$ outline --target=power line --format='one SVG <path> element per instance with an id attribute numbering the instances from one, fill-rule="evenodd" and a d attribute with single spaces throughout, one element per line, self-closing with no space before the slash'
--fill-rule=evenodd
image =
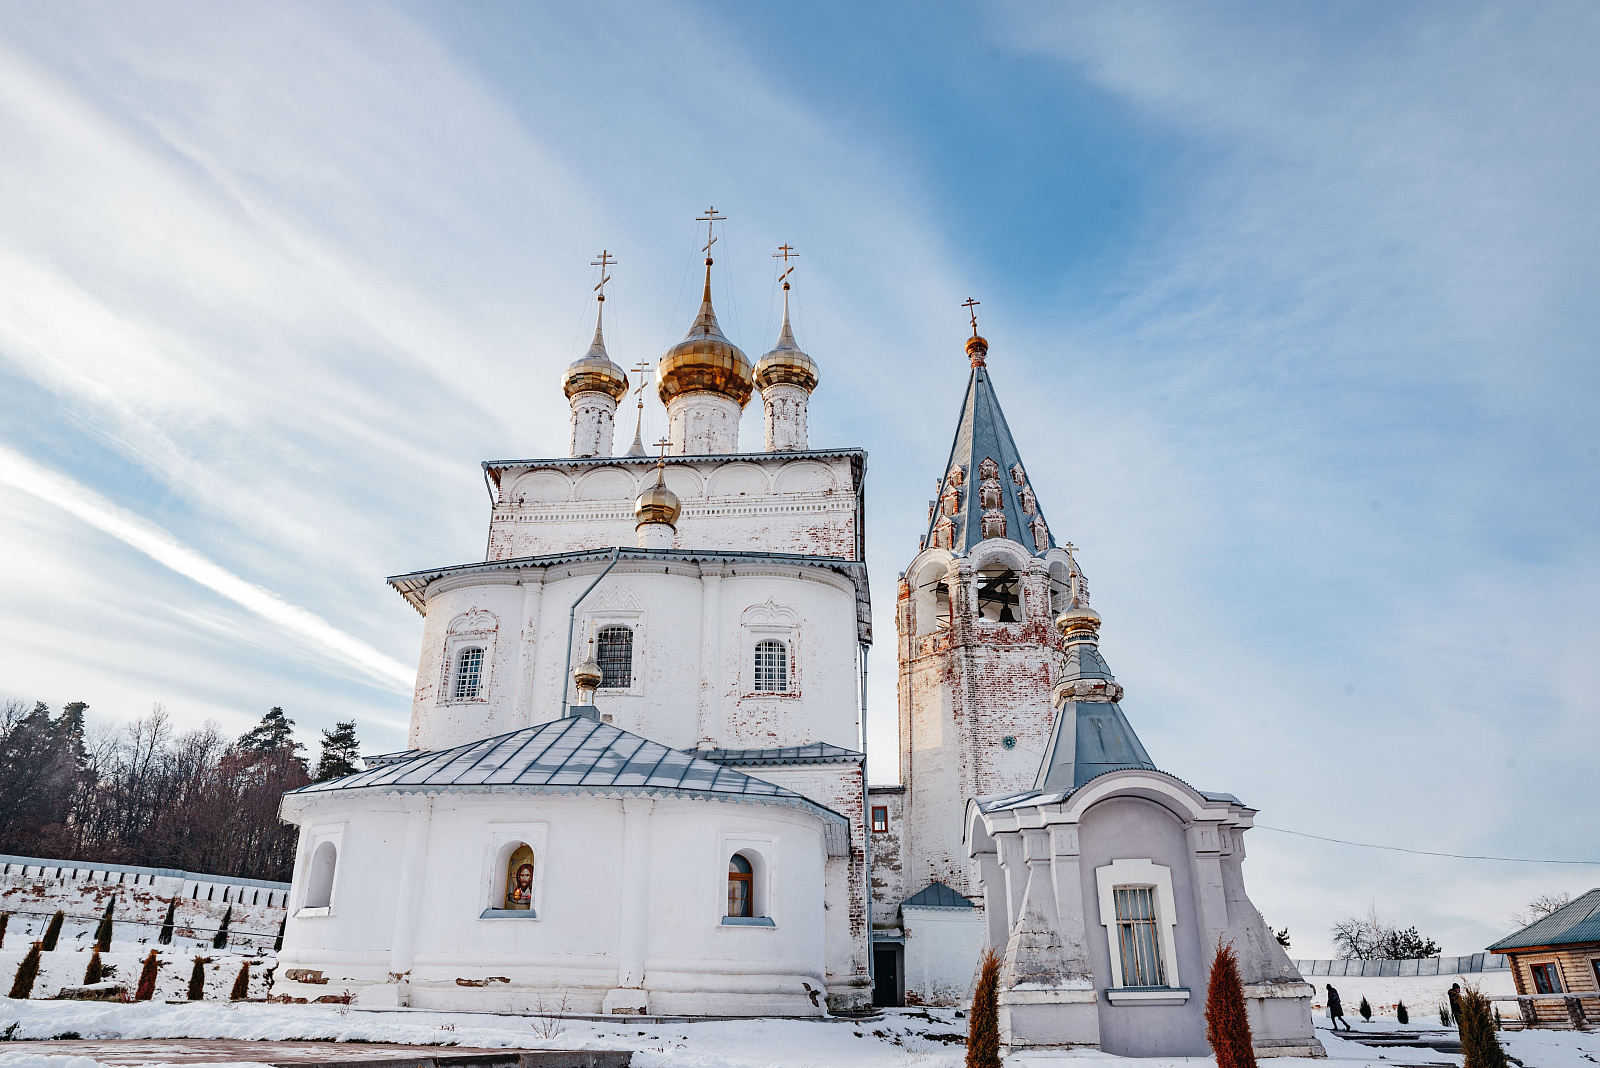
<path id="1" fill-rule="evenodd" d="M 1332 843 L 1365 848 L 1455 859 L 1481 860 L 1520 863 L 1600 866 L 1600 861 L 1584 860 L 1559 860 L 1518 858 L 1478 855 L 1465 855 L 1422 850 L 1386 845 L 1356 842 L 1263 825 L 1258 823 L 1253 825 L 1257 829 L 1268 830 Z"/>

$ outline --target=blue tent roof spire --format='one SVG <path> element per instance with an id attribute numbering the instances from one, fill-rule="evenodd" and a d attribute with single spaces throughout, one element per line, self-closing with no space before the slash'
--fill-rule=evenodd
<path id="1" fill-rule="evenodd" d="M 974 320 L 974 334 L 965 344 L 972 368 L 948 463 L 938 483 L 939 498 L 931 516 L 926 544 L 965 554 L 987 537 L 1007 538 L 1037 555 L 1055 544 L 1037 501 L 986 369 L 987 340 L 977 334 Z"/>

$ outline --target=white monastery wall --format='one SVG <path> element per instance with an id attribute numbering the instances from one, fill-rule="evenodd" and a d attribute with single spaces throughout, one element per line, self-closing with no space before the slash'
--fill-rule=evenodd
<path id="1" fill-rule="evenodd" d="M 821 1014 L 825 990 L 826 920 L 820 886 L 827 849 L 815 818 L 795 809 L 772 805 L 505 792 L 479 795 L 315 797 L 300 811 L 301 841 L 295 884 L 298 911 L 290 917 L 277 992 L 306 998 L 347 989 L 394 997 L 389 973 L 409 973 L 409 1003 L 423 1007 L 528 1011 L 565 994 L 570 1011 L 596 1012 L 631 966 L 640 968 L 651 1012 L 697 1014 L 740 1012 Z M 480 918 L 503 894 L 503 851 L 524 841 L 535 853 L 534 915 Z M 735 851 L 757 856 L 756 915 L 771 918 L 772 926 L 731 926 L 721 922 L 726 909 L 728 857 Z M 331 837 L 340 852 L 327 913 L 303 909 L 308 871 L 316 845 Z M 625 834 L 630 808 L 643 833 Z"/>
<path id="2" fill-rule="evenodd" d="M 902 909 L 902 919 L 905 936 L 905 999 L 908 1004 L 943 1006 L 959 1005 L 972 995 L 974 963 L 982 949 L 985 935 L 984 914 L 977 909 L 929 908 L 909 906 Z"/>

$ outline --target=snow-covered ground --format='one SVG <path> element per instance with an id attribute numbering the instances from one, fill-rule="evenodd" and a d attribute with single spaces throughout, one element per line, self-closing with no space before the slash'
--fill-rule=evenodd
<path id="1" fill-rule="evenodd" d="M 151 892 L 150 887 L 21 876 L 0 876 L 0 911 L 10 912 L 4 947 L 24 946 L 41 937 L 51 914 L 59 909 L 67 914 L 59 945 L 90 944 L 107 901 L 114 895 L 118 901 L 113 911 L 115 944 L 155 943 L 168 906 L 168 899 Z M 212 935 L 231 906 L 229 947 L 235 951 L 270 950 L 286 910 L 280 907 L 179 898 L 175 918 L 175 944 L 209 948 Z"/>
<path id="2" fill-rule="evenodd" d="M 158 1002 L 123 1004 L 0 1000 L 0 1033 L 15 1039 L 50 1039 L 67 1033 L 87 1039 L 155 1039 L 176 1038 L 355 1041 L 498 1048 L 631 1049 L 637 1068 L 958 1068 L 964 1057 L 965 1020 L 953 1009 L 895 1010 L 868 1021 L 756 1019 L 733 1021 L 661 1024 L 415 1010 L 383 1010 L 310 1005 L 200 1003 L 169 1005 Z M 1539 1031 L 1500 1033 L 1509 1053 L 1529 1068 L 1590 1068 L 1600 1061 L 1600 1033 Z M 1427 1049 L 1371 1048 L 1330 1033 L 1319 1024 L 1318 1035 L 1341 1068 L 1392 1068 L 1396 1065 L 1461 1065 L 1462 1057 Z M 1126 1061 L 1090 1050 L 1067 1054 L 1025 1054 L 1006 1059 L 1008 1068 L 1044 1068 L 1063 1059 Z M 61 1057 L 46 1062 L 13 1060 L 0 1052 L 0 1068 L 96 1068 L 95 1063 L 66 1063 L 72 1047 L 63 1043 Z M 1140 1068 L 1207 1068 L 1215 1063 L 1209 1058 L 1141 1059 Z M 1421 1027 L 1401 1028 L 1387 1022 L 1356 1025 L 1364 1033 L 1431 1033 Z M 1283 1059 L 1264 1062 L 1262 1068 L 1305 1068 L 1305 1062 Z M 1433 1036 L 1455 1037 L 1435 1026 Z"/>
<path id="3" fill-rule="evenodd" d="M 275 957 L 248 955 L 178 945 L 156 946 L 152 937 L 150 945 L 114 941 L 112 951 L 101 955 L 102 966 L 112 970 L 103 978 L 126 985 L 130 993 L 135 989 L 146 956 L 152 948 L 159 953 L 155 1001 L 186 998 L 195 956 L 210 958 L 205 967 L 205 998 L 228 1000 L 242 963 L 250 962 L 249 997 L 266 998 L 269 971 L 277 965 Z M 64 937 L 55 951 L 41 953 L 39 973 L 31 996 L 35 999 L 54 998 L 62 988 L 81 986 L 91 954 L 90 946 L 82 944 L 68 946 Z M 5 950 L 0 950 L 0 993 L 8 992 L 30 943 L 12 937 L 8 931 Z"/>
<path id="4" fill-rule="evenodd" d="M 1487 995 L 1510 995 L 1516 993 L 1510 968 L 1479 973 L 1407 977 L 1312 976 L 1306 980 L 1314 985 L 1313 1012 L 1324 1015 L 1326 1007 L 1326 985 L 1331 984 L 1338 991 L 1347 1019 L 1358 1020 L 1358 1007 L 1363 996 L 1367 997 L 1376 1017 L 1394 1017 L 1396 1004 L 1403 1001 L 1413 1024 L 1438 1026 L 1437 1008 L 1445 999 L 1451 984 L 1476 985 Z M 1508 1002 L 1500 1005 L 1505 1016 L 1517 1016 L 1517 1008 Z"/>

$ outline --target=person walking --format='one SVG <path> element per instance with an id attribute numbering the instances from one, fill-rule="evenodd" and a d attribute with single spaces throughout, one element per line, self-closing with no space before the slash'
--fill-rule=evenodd
<path id="1" fill-rule="evenodd" d="M 1327 1005 L 1328 1013 L 1333 1025 L 1333 1030 L 1337 1031 L 1340 1022 L 1344 1023 L 1346 1031 L 1352 1031 L 1352 1027 L 1345 1018 L 1339 993 L 1331 984 L 1325 984 L 1327 992 Z"/>
<path id="2" fill-rule="evenodd" d="M 1447 994 L 1452 1020 L 1459 1028 L 1461 1019 L 1461 1004 L 1460 997 L 1462 989 L 1460 983 L 1453 983 Z"/>

